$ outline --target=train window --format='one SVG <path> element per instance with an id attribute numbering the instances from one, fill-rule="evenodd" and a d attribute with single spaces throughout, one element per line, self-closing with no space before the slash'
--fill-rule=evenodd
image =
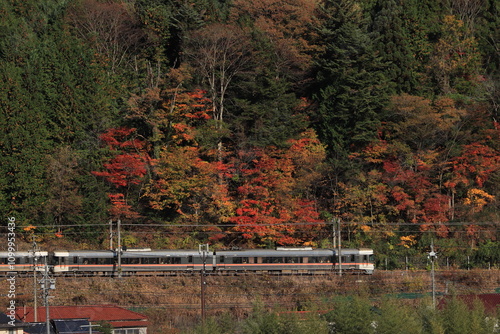
<path id="1" fill-rule="evenodd" d="M 188 263 L 193 263 L 193 256 L 188 256 Z"/>
<path id="2" fill-rule="evenodd" d="M 285 260 L 286 263 L 302 263 L 302 258 L 296 257 L 286 257 Z"/>
<path id="3" fill-rule="evenodd" d="M 317 257 L 313 257 L 309 258 L 309 263 L 331 263 L 332 261 L 332 257 L 324 256 L 319 256 Z"/>
<path id="4" fill-rule="evenodd" d="M 248 257 L 234 257 L 233 259 L 233 263 L 238 264 L 243 264 L 248 263 Z"/>
<path id="5" fill-rule="evenodd" d="M 354 254 L 350 256 L 350 260 L 351 262 L 355 262 L 356 260 L 355 259 L 355 255 Z"/>
<path id="6" fill-rule="evenodd" d="M 167 264 L 181 264 L 181 258 L 179 257 L 168 257 L 166 258 L 164 263 Z"/>
<path id="7" fill-rule="evenodd" d="M 101 264 L 106 264 L 104 265 L 113 264 L 113 259 L 111 258 L 100 258 L 98 263 Z"/>
<path id="8" fill-rule="evenodd" d="M 284 258 L 282 257 L 266 257 L 262 258 L 262 263 L 284 263 Z"/>
<path id="9" fill-rule="evenodd" d="M 142 258 L 141 261 L 142 264 L 157 264 L 159 263 L 159 259 L 157 258 Z"/>
<path id="10" fill-rule="evenodd" d="M 219 263 L 222 263 L 220 264 L 225 263 L 225 256 L 220 256 L 219 261 Z"/>

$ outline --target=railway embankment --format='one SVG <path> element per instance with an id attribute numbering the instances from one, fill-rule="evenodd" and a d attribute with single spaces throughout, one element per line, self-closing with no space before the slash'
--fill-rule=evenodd
<path id="1" fill-rule="evenodd" d="M 315 276 L 267 275 L 243 274 L 224 276 L 208 274 L 205 279 L 206 284 L 203 295 L 201 291 L 201 277 L 197 274 L 170 276 L 135 276 L 119 278 L 99 277 L 56 277 L 56 290 L 51 291 L 50 304 L 56 305 L 116 304 L 148 315 L 151 323 L 150 333 L 167 333 L 175 328 L 187 328 L 200 320 L 202 299 L 205 306 L 205 312 L 208 317 L 229 314 L 235 318 L 245 318 L 257 304 L 278 311 L 288 311 L 327 310 L 333 308 L 334 298 L 356 294 L 364 295 L 376 300 L 384 296 L 389 296 L 409 301 L 429 297 L 432 290 L 431 271 L 376 271 L 374 275 L 319 275 Z M 438 297 L 445 294 L 472 294 L 500 292 L 500 270 L 440 270 L 435 272 L 434 287 Z M 16 306 L 33 305 L 34 281 L 32 277 L 16 279 Z M 8 302 L 6 297 L 2 297 L 3 306 Z"/>

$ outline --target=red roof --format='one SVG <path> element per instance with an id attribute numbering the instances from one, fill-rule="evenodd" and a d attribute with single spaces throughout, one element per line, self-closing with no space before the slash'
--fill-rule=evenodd
<path id="1" fill-rule="evenodd" d="M 92 305 L 90 306 L 49 306 L 49 317 L 52 319 L 70 319 L 81 318 L 89 319 L 90 322 L 106 321 L 112 324 L 112 326 L 116 328 L 125 327 L 148 327 L 147 317 L 139 313 L 135 312 L 119 307 L 111 305 Z M 24 308 L 20 307 L 16 309 L 16 317 L 25 322 L 34 322 L 34 309 L 31 307 Z M 45 307 L 38 307 L 37 322 L 45 322 Z"/>
<path id="2" fill-rule="evenodd" d="M 472 308 L 476 299 L 482 302 L 487 313 L 495 313 L 498 306 L 500 306 L 500 294 L 479 294 L 475 295 L 474 294 L 470 295 L 459 295 L 455 297 L 461 300 L 470 308 Z M 448 296 L 442 300 L 438 306 L 439 308 L 443 308 L 446 304 L 447 300 L 452 297 Z"/>

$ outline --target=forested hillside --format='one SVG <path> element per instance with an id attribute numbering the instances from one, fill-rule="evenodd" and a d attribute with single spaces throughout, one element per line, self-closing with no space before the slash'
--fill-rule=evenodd
<path id="1" fill-rule="evenodd" d="M 109 220 L 122 220 L 126 245 L 159 248 L 192 247 L 208 241 L 213 247 L 332 246 L 332 224 L 340 219 L 344 246 L 373 246 L 379 253 L 416 251 L 428 248 L 431 239 L 448 255 L 475 254 L 477 263 L 500 259 L 498 242 L 500 219 L 500 126 L 499 122 L 500 38 L 500 2 L 496 0 L 191 0 L 4 0 L 0 2 L 0 150 L 0 210 L 4 217 L 15 217 L 22 236 L 29 241 L 33 232 L 40 242 L 59 238 L 93 247 L 106 247 Z"/>

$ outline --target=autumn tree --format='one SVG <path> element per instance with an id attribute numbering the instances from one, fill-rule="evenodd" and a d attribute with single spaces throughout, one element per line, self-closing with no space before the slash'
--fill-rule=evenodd
<path id="1" fill-rule="evenodd" d="M 204 124 L 209 124 L 211 120 L 211 101 L 205 97 L 205 91 L 197 90 L 193 92 L 181 92 L 170 100 L 163 101 L 164 111 L 160 126 L 163 146 L 159 153 L 154 170 L 154 176 L 147 186 L 144 196 L 148 201 L 150 207 L 164 217 L 173 221 L 211 225 L 227 222 L 231 207 L 224 182 L 220 182 L 224 177 L 226 167 L 216 159 L 217 154 L 214 146 L 206 146 L 199 144 L 207 139 L 203 135 Z M 161 120 L 156 117 L 151 120 Z"/>
<path id="2" fill-rule="evenodd" d="M 138 212 L 134 209 L 132 204 L 136 201 L 132 197 L 134 193 L 134 186 L 142 184 L 152 162 L 147 152 L 146 141 L 134 137 L 134 133 L 136 129 L 123 127 L 121 128 L 113 128 L 102 134 L 100 138 L 106 145 L 113 155 L 103 165 L 106 171 L 96 171 L 92 172 L 94 175 L 102 177 L 116 188 L 117 192 L 108 193 L 108 196 L 111 202 L 110 214 L 115 218 L 122 218 L 133 219 L 139 217 Z"/>
<path id="3" fill-rule="evenodd" d="M 458 216 L 467 217 L 478 213 L 495 198 L 484 190 L 484 184 L 487 182 L 490 175 L 495 175 L 500 169 L 500 156 L 496 150 L 486 145 L 479 143 L 463 145 L 461 154 L 450 160 L 448 165 L 450 173 L 445 185 L 454 196 L 453 204 L 459 201 L 455 200 L 456 194 L 463 199 L 463 207 L 459 202 L 456 208 L 454 204 L 454 211 Z"/>
<path id="4" fill-rule="evenodd" d="M 226 115 L 226 102 L 227 92 L 231 83 L 236 75 L 245 69 L 248 62 L 248 40 L 243 30 L 236 26 L 231 26 L 219 24 L 214 24 L 196 31 L 191 34 L 188 38 L 188 45 L 186 49 L 188 55 L 191 62 L 200 75 L 207 88 L 212 104 L 212 118 L 216 123 L 219 130 L 223 128 Z M 222 141 L 219 141 L 219 150 L 222 150 Z"/>
<path id="5" fill-rule="evenodd" d="M 459 20 L 454 16 L 445 16 L 443 20 L 443 29 L 442 36 L 436 44 L 430 61 L 432 72 L 437 81 L 441 93 L 448 94 L 454 92 L 470 94 L 473 87 L 477 84 L 479 65 L 479 55 L 477 51 L 477 43 L 474 37 L 467 34 L 463 21 Z"/>
<path id="6" fill-rule="evenodd" d="M 282 149 L 256 149 L 240 153 L 237 159 L 233 162 L 234 174 L 233 179 L 238 180 L 235 196 L 236 206 L 235 214 L 230 220 L 236 224 L 235 231 L 241 234 L 246 243 L 260 245 L 270 245 L 274 244 L 287 245 L 313 244 L 314 235 L 321 227 L 317 224 L 321 222 L 315 199 L 306 196 L 303 189 L 304 184 L 298 185 L 297 180 L 306 181 L 302 178 L 294 178 L 295 172 L 300 175 L 306 168 L 315 170 L 310 163 L 323 161 L 324 155 L 324 147 L 312 137 L 305 136 L 302 140 L 294 141 L 290 150 Z M 301 167 L 300 162 L 306 163 Z M 299 186 L 302 191 L 297 192 Z M 306 157 L 310 153 L 310 158 Z"/>
<path id="7" fill-rule="evenodd" d="M 138 52 L 145 41 L 145 35 L 139 26 L 139 22 L 125 2 L 105 2 L 94 0 L 85 0 L 79 2 L 71 7 L 67 17 L 75 28 L 78 35 L 89 43 L 100 55 L 100 59 L 105 63 L 109 64 L 110 73 L 116 73 L 117 70 L 126 66 L 132 66 L 132 55 Z"/>
<path id="8" fill-rule="evenodd" d="M 276 1 L 263 0 L 250 2 L 242 0 L 233 1 L 231 12 L 231 20 L 250 27 L 258 34 L 265 35 L 272 46 L 273 54 L 269 56 L 271 60 L 270 68 L 272 68 L 272 72 L 287 77 L 293 77 L 300 80 L 303 75 L 303 71 L 307 69 L 311 64 L 311 53 L 316 48 L 312 44 L 314 31 L 310 28 L 314 23 L 314 12 L 317 5 L 316 1 L 306 0 Z"/>

